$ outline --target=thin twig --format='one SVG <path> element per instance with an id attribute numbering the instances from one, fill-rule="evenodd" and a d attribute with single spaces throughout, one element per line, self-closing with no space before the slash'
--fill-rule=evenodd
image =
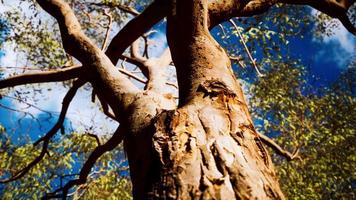
<path id="1" fill-rule="evenodd" d="M 108 41 L 110 32 L 112 27 L 112 23 L 113 19 L 110 13 L 108 13 L 105 9 L 104 11 L 104 15 L 108 17 L 109 21 L 109 24 L 108 24 L 106 32 L 104 41 L 102 45 L 101 50 L 104 50 L 106 48 Z"/>
<path id="2" fill-rule="evenodd" d="M 229 59 L 232 60 L 237 61 L 240 66 L 240 67 L 244 68 L 247 66 L 242 62 L 243 60 L 241 56 L 229 56 Z"/>
<path id="3" fill-rule="evenodd" d="M 176 83 L 170 82 L 166 82 L 166 85 L 168 85 L 173 87 L 177 89 L 178 89 L 178 85 Z"/>
<path id="4" fill-rule="evenodd" d="M 1 96 L 7 98 L 11 99 L 16 100 L 27 105 L 36 109 L 42 112 L 46 113 L 50 116 L 54 115 L 52 114 L 56 114 L 59 112 L 45 110 L 33 104 L 29 103 L 24 100 L 19 98 L 13 97 L 7 95 L 3 95 Z"/>
<path id="5" fill-rule="evenodd" d="M 18 67 L 4 66 L 0 66 L 0 69 L 15 69 L 28 70 L 43 71 L 41 68 L 27 67 L 28 66 Z"/>
<path id="6" fill-rule="evenodd" d="M 108 3 L 91 3 L 91 5 L 100 6 L 104 6 L 117 8 L 122 11 L 132 14 L 134 16 L 136 16 L 140 14 L 137 10 L 132 7 L 124 5 L 118 4 L 116 4 L 112 2 Z"/>
<path id="7" fill-rule="evenodd" d="M 89 133 L 88 131 L 87 135 L 94 138 L 96 141 L 98 146 L 101 146 L 101 142 L 99 136 L 95 134 Z"/>
<path id="8" fill-rule="evenodd" d="M 81 185 L 85 183 L 89 175 L 92 168 L 98 159 L 105 153 L 112 150 L 118 145 L 120 144 L 123 138 L 125 129 L 120 125 L 115 132 L 111 138 L 104 144 L 96 147 L 84 164 L 80 172 L 79 178 L 70 181 L 63 187 L 56 190 L 52 193 L 51 194 L 47 194 L 43 199 L 47 199 L 55 197 L 62 197 L 64 200 L 67 196 L 68 192 L 73 186 L 77 185 Z M 61 190 L 62 194 L 61 195 L 57 195 Z"/>
<path id="9" fill-rule="evenodd" d="M 265 135 L 258 132 L 257 133 L 258 135 L 262 141 L 263 142 L 274 150 L 280 155 L 284 156 L 285 157 L 290 161 L 290 160 L 297 159 L 301 160 L 301 157 L 299 155 L 299 148 L 296 148 L 293 153 L 291 153 L 285 150 L 270 138 Z"/>
<path id="10" fill-rule="evenodd" d="M 34 115 L 28 112 L 19 110 L 6 106 L 2 104 L 0 104 L 0 107 L 5 109 L 8 110 L 15 112 L 24 113 L 25 117 L 26 115 L 30 115 L 31 117 L 31 118 L 35 119 Z"/>
<path id="11" fill-rule="evenodd" d="M 149 39 L 149 35 L 151 35 L 153 33 L 157 32 L 156 30 L 152 30 L 148 32 L 144 34 L 143 34 L 142 38 L 143 36 L 145 46 L 144 49 L 143 55 L 141 56 L 147 57 L 145 58 L 149 59 L 149 52 L 148 54 L 149 42 L 150 42 Z"/>
<path id="12" fill-rule="evenodd" d="M 249 58 L 251 61 L 258 75 L 258 76 L 262 77 L 264 76 L 259 70 L 256 63 L 256 59 L 253 58 L 251 53 L 250 52 L 242 35 L 238 29 L 237 25 L 235 23 L 231 18 L 229 21 L 234 27 L 239 36 L 244 47 L 247 53 Z"/>
<path id="13" fill-rule="evenodd" d="M 122 68 L 119 68 L 119 71 L 124 74 L 144 84 L 148 83 L 147 82 L 147 80 L 136 75 L 131 72 L 126 70 Z M 166 82 L 167 85 L 172 86 L 178 89 L 178 88 L 177 84 L 176 84 L 172 82 Z"/>
<path id="14" fill-rule="evenodd" d="M 223 24 L 219 24 L 219 26 L 223 33 L 224 37 L 226 37 L 226 34 L 223 26 L 221 25 Z"/>
<path id="15" fill-rule="evenodd" d="M 124 69 L 120 68 L 119 67 L 119 71 L 124 74 L 132 78 L 133 78 L 138 81 L 145 84 L 147 81 L 144 79 L 134 74 L 133 74 L 130 72 Z"/>

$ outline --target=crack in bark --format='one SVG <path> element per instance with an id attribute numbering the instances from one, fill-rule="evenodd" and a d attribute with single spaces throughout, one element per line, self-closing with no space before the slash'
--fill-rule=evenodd
<path id="1" fill-rule="evenodd" d="M 255 137 L 255 142 L 259 149 L 259 151 L 261 154 L 263 160 L 267 167 L 269 166 L 269 162 L 267 150 L 265 149 L 261 140 L 259 137 Z"/>

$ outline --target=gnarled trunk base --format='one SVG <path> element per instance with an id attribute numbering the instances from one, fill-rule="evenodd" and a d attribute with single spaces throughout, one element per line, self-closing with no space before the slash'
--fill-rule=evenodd
<path id="1" fill-rule="evenodd" d="M 134 199 L 284 199 L 283 195 L 280 190 L 278 182 L 274 173 L 273 166 L 267 153 L 255 131 L 244 103 L 237 100 L 235 96 L 227 94 L 225 91 L 210 84 L 208 90 L 202 91 L 201 95 L 179 109 L 168 111 L 163 111 L 153 122 L 153 127 L 148 128 L 146 133 L 141 136 L 143 140 L 137 140 L 139 136 L 131 137 L 131 141 L 135 140 L 136 150 L 129 152 L 129 158 L 136 158 L 129 161 L 134 185 Z M 146 141 L 146 145 L 137 145 L 137 141 Z M 143 137 L 152 137 L 153 133 L 153 141 Z M 141 157 L 136 155 L 141 153 Z"/>

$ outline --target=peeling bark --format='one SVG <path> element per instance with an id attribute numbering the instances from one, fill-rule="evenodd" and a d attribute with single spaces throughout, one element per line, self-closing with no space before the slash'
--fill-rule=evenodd
<path id="1" fill-rule="evenodd" d="M 246 105 L 238 101 L 236 97 L 225 94 L 223 90 L 218 93 L 204 93 L 190 103 L 176 110 L 163 113 L 158 117 L 154 127 L 153 145 L 155 152 L 152 167 L 153 173 L 148 181 L 151 185 L 147 184 L 144 192 L 137 199 L 145 198 L 150 199 L 283 199 L 270 159 L 255 131 L 245 110 Z"/>
<path id="2" fill-rule="evenodd" d="M 219 88 L 209 85 L 198 91 L 197 97 L 180 108 L 172 110 L 169 106 L 160 112 L 157 108 L 167 104 L 158 99 L 154 101 L 148 97 L 141 101 L 150 102 L 149 106 L 143 110 L 131 109 L 137 114 L 131 113 L 135 118 L 131 120 L 136 122 L 125 140 L 125 145 L 128 155 L 133 186 L 134 199 L 284 199 L 279 187 L 272 163 L 253 126 L 245 104 L 238 100 L 237 96 L 226 92 L 223 88 Z"/>

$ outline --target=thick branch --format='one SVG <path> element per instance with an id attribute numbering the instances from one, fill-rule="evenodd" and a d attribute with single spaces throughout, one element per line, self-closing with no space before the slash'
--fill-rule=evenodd
<path id="1" fill-rule="evenodd" d="M 356 35 L 356 28 L 352 23 L 348 17 L 347 14 L 348 10 L 355 2 L 355 0 L 321 0 L 323 1 L 317 0 L 280 0 L 281 3 L 293 4 L 297 4 L 308 5 L 330 16 L 331 17 L 339 19 L 340 21 L 349 32 L 355 35 Z"/>
<path id="2" fill-rule="evenodd" d="M 44 136 L 34 143 L 35 146 L 41 142 L 43 142 L 42 147 L 41 153 L 31 162 L 25 167 L 17 172 L 10 178 L 6 180 L 1 180 L 0 183 L 6 183 L 14 181 L 22 177 L 33 167 L 41 161 L 48 152 L 47 150 L 49 143 L 50 139 L 58 132 L 63 125 L 68 108 L 70 103 L 74 97 L 78 89 L 86 82 L 80 79 L 73 83 L 73 87 L 68 91 L 63 100 L 62 104 L 62 109 L 59 117 L 56 124 L 47 132 Z"/>
<path id="3" fill-rule="evenodd" d="M 210 22 L 210 26 L 212 27 L 220 23 L 228 20 L 234 17 L 247 17 L 260 14 L 266 12 L 269 8 L 278 3 L 292 4 L 299 5 L 308 5 L 334 18 L 339 19 L 348 31 L 353 34 L 356 34 L 356 29 L 350 21 L 347 16 L 347 12 L 351 5 L 356 2 L 353 0 L 262 0 L 240 1 L 233 0 L 225 1 L 220 1 L 216 0 L 214 1 L 210 1 L 209 6 Z"/>
<path id="4" fill-rule="evenodd" d="M 117 70 L 115 68 L 108 57 L 97 47 L 89 39 L 82 31 L 79 23 L 69 5 L 62 0 L 37 0 L 38 3 L 49 13 L 57 19 L 60 29 L 64 48 L 67 52 L 75 57 L 84 65 L 92 67 L 98 72 L 100 78 L 103 82 L 103 86 L 115 93 L 116 98 L 121 102 L 121 94 L 126 93 L 134 93 L 139 90 L 123 75 Z"/>
<path id="5" fill-rule="evenodd" d="M 145 76 L 149 79 L 149 73 L 146 65 L 152 63 L 151 60 L 143 59 L 136 55 L 129 57 L 122 55 L 125 49 L 134 42 L 137 38 L 145 33 L 145 32 L 166 15 L 168 8 L 167 4 L 163 2 L 158 0 L 153 3 L 144 10 L 142 14 L 139 15 L 128 23 L 115 37 L 110 44 L 106 52 L 106 53 L 111 60 L 115 65 L 119 58 L 123 59 L 136 65 L 140 67 Z M 141 82 L 145 83 L 146 81 L 126 71 L 120 69 L 120 73 L 121 72 Z M 176 84 L 169 83 L 167 84 L 172 85 L 176 87 Z M 152 72 L 151 75 L 152 78 Z"/>
<path id="6" fill-rule="evenodd" d="M 106 53 L 114 64 L 116 64 L 123 53 L 134 41 L 146 32 L 155 24 L 166 16 L 168 10 L 166 4 L 161 1 L 155 1 L 150 5 L 139 15 L 130 21 L 113 39 L 111 43 L 108 48 Z"/>
<path id="7" fill-rule="evenodd" d="M 40 83 L 55 82 L 60 82 L 72 79 L 77 78 L 85 75 L 85 67 L 80 65 L 60 69 L 59 70 L 55 70 L 40 72 L 25 74 L 17 75 L 6 79 L 0 80 L 0 89 L 9 87 L 13 87 L 26 84 Z M 118 70 L 123 74 L 145 84 L 147 83 L 147 81 L 124 69 L 119 68 Z M 127 56 L 123 56 L 124 60 L 132 64 L 137 65 L 142 65 L 142 63 L 135 59 Z M 39 70 L 38 68 L 33 70 Z M 28 68 L 23 68 L 26 69 Z"/>
<path id="8" fill-rule="evenodd" d="M 151 58 L 144 64 L 147 66 L 148 72 L 148 82 L 146 86 L 146 90 L 151 90 L 157 92 L 162 92 L 165 85 L 171 85 L 177 88 L 177 86 L 176 85 L 171 83 L 167 83 L 166 71 L 167 67 L 172 61 L 170 50 L 168 47 L 162 54 L 159 58 Z"/>
<path id="9" fill-rule="evenodd" d="M 70 67 L 64 68 L 58 70 L 42 72 L 33 73 L 27 74 L 23 74 L 15 76 L 2 80 L 0 80 L 0 89 L 10 87 L 12 87 L 25 84 L 37 83 L 52 82 L 63 81 L 75 78 L 78 78 L 82 73 L 82 67 L 80 66 L 74 66 Z"/>
<path id="10" fill-rule="evenodd" d="M 148 59 L 140 55 L 139 50 L 139 46 L 140 40 L 138 39 L 132 43 L 130 51 L 131 53 L 131 58 L 138 62 L 137 68 L 138 66 L 145 77 L 148 77 L 148 67 L 144 64 Z"/>
<path id="11" fill-rule="evenodd" d="M 131 58 L 140 63 L 136 66 L 138 66 L 143 74 L 147 79 L 148 80 L 144 82 L 147 83 L 146 88 L 148 90 L 153 90 L 157 92 L 163 91 L 163 86 L 168 85 L 169 85 L 173 86 L 177 88 L 177 86 L 173 83 L 167 83 L 166 80 L 166 68 L 172 61 L 172 60 L 169 48 L 166 48 L 159 58 L 147 58 L 143 56 L 139 53 L 139 45 L 140 41 L 139 39 L 132 43 L 131 48 Z"/>

